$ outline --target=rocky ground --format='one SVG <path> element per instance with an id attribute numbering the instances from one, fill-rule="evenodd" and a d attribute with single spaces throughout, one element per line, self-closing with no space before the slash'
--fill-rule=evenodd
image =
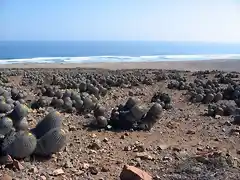
<path id="1" fill-rule="evenodd" d="M 32 110 L 27 117 L 30 128 L 34 127 L 41 118 L 55 107 L 64 119 L 63 127 L 67 134 L 67 143 L 63 149 L 49 158 L 42 158 L 33 156 L 18 160 L 14 166 L 1 165 L 0 177 L 18 179 L 37 179 L 42 180 L 46 179 L 87 180 L 118 180 L 124 165 L 131 165 L 148 172 L 153 179 L 168 180 L 202 179 L 211 180 L 240 179 L 240 131 L 239 104 L 240 92 L 238 88 L 240 77 L 238 72 L 203 71 L 197 72 L 156 70 L 152 69 L 144 70 L 121 70 L 113 71 L 101 69 L 83 69 L 77 68 L 73 69 L 1 69 L 0 78 L 1 87 L 12 94 L 14 88 L 20 97 L 14 99 L 23 104 L 27 104 Z M 139 130 L 136 126 L 129 128 L 117 128 L 110 123 L 112 118 L 112 110 L 121 104 L 125 104 L 131 98 L 138 101 L 139 106 L 147 111 L 155 103 L 160 103 L 163 109 L 156 121 L 146 123 L 148 128 Z M 77 101 L 73 98 L 72 91 L 84 97 L 86 92 L 93 102 L 104 109 L 104 115 L 93 117 L 97 106 L 87 109 L 85 104 L 79 109 Z M 56 104 L 52 103 L 54 98 L 63 100 Z M 138 121 L 140 125 L 144 117 L 140 117 Z M 67 102 L 65 94 L 70 94 Z M 95 128 L 90 128 L 89 124 L 94 124 Z M 163 93 L 165 98 L 160 98 Z M 83 88 L 85 82 L 86 88 Z"/>

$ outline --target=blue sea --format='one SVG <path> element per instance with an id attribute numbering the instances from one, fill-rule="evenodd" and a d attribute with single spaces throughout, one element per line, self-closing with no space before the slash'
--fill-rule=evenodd
<path id="1" fill-rule="evenodd" d="M 82 63 L 105 62 L 130 62 L 153 61 L 171 61 L 194 60 L 226 59 L 240 59 L 240 44 L 201 43 L 197 42 L 162 42 L 130 41 L 0 41 L 0 64 L 27 63 Z"/>

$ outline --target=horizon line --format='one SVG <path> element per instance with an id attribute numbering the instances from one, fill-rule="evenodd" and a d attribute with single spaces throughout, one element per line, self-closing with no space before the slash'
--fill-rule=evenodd
<path id="1" fill-rule="evenodd" d="M 239 42 L 223 41 L 200 41 L 196 40 L 192 41 L 176 40 L 0 40 L 0 42 L 159 42 L 176 43 L 206 43 L 223 44 L 240 44 L 240 40 Z"/>

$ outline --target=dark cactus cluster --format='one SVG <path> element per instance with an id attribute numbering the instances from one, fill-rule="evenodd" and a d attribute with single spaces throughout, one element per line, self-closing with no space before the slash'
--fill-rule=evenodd
<path id="1" fill-rule="evenodd" d="M 192 76 L 207 75 L 211 73 L 209 70 L 208 70 L 204 70 L 206 71 L 197 71 L 192 73 Z"/>
<path id="2" fill-rule="evenodd" d="M 226 88 L 223 89 L 223 98 L 227 100 L 234 100 L 238 105 L 238 103 L 240 96 L 240 85 L 233 85 L 229 84 Z"/>
<path id="3" fill-rule="evenodd" d="M 93 125 L 99 128 L 106 128 L 116 130 L 131 130 L 129 129 L 138 130 L 150 130 L 153 126 L 160 118 L 163 110 L 162 106 L 158 103 L 153 103 L 149 110 L 144 106 L 140 104 L 139 100 L 131 97 L 126 101 L 125 105 L 121 104 L 113 109 L 111 112 L 110 118 L 107 118 L 106 115 L 105 108 L 101 106 L 97 106 L 97 107 L 94 112 L 95 120 L 92 125 Z"/>
<path id="4" fill-rule="evenodd" d="M 4 116 L 12 110 L 15 109 L 13 108 L 19 104 L 24 104 L 25 102 L 25 98 L 27 97 L 27 93 L 23 91 L 19 90 L 15 88 L 6 88 L 0 87 L 0 112 L 1 116 Z"/>
<path id="5" fill-rule="evenodd" d="M 219 83 L 215 80 L 206 80 L 208 81 L 204 83 L 202 80 L 196 79 L 195 78 L 194 83 L 189 83 L 190 88 L 188 93 L 190 96 L 190 101 L 195 102 L 193 103 L 197 102 L 199 103 L 201 102 L 205 104 L 208 104 L 212 102 L 217 102 L 223 99 L 223 94 L 222 96 L 221 89 Z"/>
<path id="6" fill-rule="evenodd" d="M 239 77 L 239 75 L 235 73 L 229 73 L 225 74 L 223 73 L 219 73 L 214 76 L 217 78 L 218 78 L 218 82 L 222 84 L 235 84 L 235 83 L 234 79 Z"/>
<path id="7" fill-rule="evenodd" d="M 184 90 L 188 90 L 190 87 L 188 83 L 183 81 L 173 80 L 172 81 L 171 80 L 167 86 L 169 89 Z"/>
<path id="8" fill-rule="evenodd" d="M 170 74 L 169 77 L 170 75 L 170 79 L 173 79 L 168 83 L 167 87 L 170 89 L 182 90 L 186 90 L 190 89 L 189 83 L 188 83 L 186 78 L 177 73 L 178 74 L 173 75 L 175 74 Z"/>
<path id="9" fill-rule="evenodd" d="M 3 73 L 5 72 L 0 72 L 0 85 L 4 85 L 4 84 L 9 82 L 7 74 Z"/>
<path id="10" fill-rule="evenodd" d="M 156 92 L 153 96 L 151 100 L 151 102 L 155 102 L 160 104 L 162 107 L 163 108 L 167 110 L 167 109 L 171 109 L 172 108 L 171 99 L 170 95 L 166 93 L 160 92 Z"/>
<path id="11" fill-rule="evenodd" d="M 25 105 L 18 104 L 14 108 L 10 113 L 0 119 L 0 156 L 6 156 L 10 155 L 12 157 L 17 159 L 21 159 L 29 156 L 33 154 L 43 156 L 49 156 L 53 153 L 57 152 L 65 145 L 66 141 L 66 136 L 65 132 L 61 129 L 62 119 L 60 114 L 56 111 L 51 112 L 47 115 L 40 121 L 38 123 L 35 128 L 29 130 L 28 123 L 26 117 L 29 112 L 29 108 Z"/>
<path id="12" fill-rule="evenodd" d="M 222 103 L 220 104 L 209 104 L 208 107 L 207 115 L 210 116 L 215 117 L 216 115 L 225 116 L 235 115 L 237 110 L 236 106 L 232 104 L 228 103 Z"/>
<path id="13" fill-rule="evenodd" d="M 179 78 L 170 82 L 167 86 L 169 89 L 186 90 L 189 92 L 187 93 L 190 97 L 189 100 L 195 103 L 197 102 L 199 103 L 201 102 L 207 104 L 211 103 L 215 103 L 219 101 L 224 99 L 227 100 L 235 100 L 236 104 L 239 104 L 239 85 L 238 85 L 236 80 L 235 79 L 239 77 L 239 75 L 235 73 L 231 73 L 225 74 L 223 72 L 219 72 L 216 76 L 215 74 L 215 79 L 211 79 L 210 81 L 207 76 L 204 78 L 197 78 L 192 82 L 189 83 Z M 213 72 L 205 71 L 199 71 L 192 74 L 193 75 L 205 75 L 210 74 Z M 224 88 L 223 84 L 228 84 L 228 86 Z"/>
<path id="14" fill-rule="evenodd" d="M 119 70 L 111 71 L 107 70 L 91 69 L 75 68 L 77 69 L 57 69 L 53 70 L 53 69 L 49 70 L 33 69 L 30 71 L 26 71 L 22 72 L 23 76 L 22 81 L 22 85 L 26 86 L 27 85 L 40 85 L 47 84 L 59 86 L 62 89 L 78 89 L 82 82 L 91 83 L 95 86 L 98 84 L 108 89 L 112 87 L 123 87 L 127 88 L 129 87 L 138 86 L 141 84 L 151 85 L 157 82 L 168 79 L 175 79 L 179 76 L 175 74 L 179 71 L 166 72 L 162 70 L 150 69 L 137 69 L 133 71 L 131 70 Z"/>
<path id="15" fill-rule="evenodd" d="M 89 84 L 82 83 L 78 90 L 78 91 L 71 90 L 67 90 L 63 91 L 62 90 L 55 87 L 48 86 L 48 87 L 41 88 L 40 96 L 31 104 L 32 109 L 37 109 L 41 107 L 46 107 L 51 106 L 56 109 L 69 113 L 78 112 L 78 113 L 87 112 L 91 112 L 94 108 L 101 96 L 105 96 L 107 92 L 108 91 L 104 88 L 98 88 L 92 85 L 92 84 L 87 85 Z"/>

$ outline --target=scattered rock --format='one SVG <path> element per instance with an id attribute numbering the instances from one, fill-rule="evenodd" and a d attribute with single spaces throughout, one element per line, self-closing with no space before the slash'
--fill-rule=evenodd
<path id="1" fill-rule="evenodd" d="M 136 152 L 136 157 L 139 158 L 143 159 L 144 160 L 153 160 L 154 159 L 151 155 L 146 152 L 138 152 L 137 154 Z"/>
<path id="2" fill-rule="evenodd" d="M 10 175 L 4 174 L 4 175 L 0 177 L 0 180 L 12 180 L 13 179 Z"/>
<path id="3" fill-rule="evenodd" d="M 98 174 L 98 171 L 96 167 L 92 166 L 91 166 L 88 168 L 91 174 L 96 175 Z"/>
<path id="4" fill-rule="evenodd" d="M 98 139 L 96 139 L 88 146 L 90 149 L 97 150 L 101 149 L 101 141 Z"/>
<path id="5" fill-rule="evenodd" d="M 38 173 L 38 169 L 35 167 L 31 167 L 29 170 L 29 172 L 36 173 Z"/>
<path id="6" fill-rule="evenodd" d="M 151 180 L 153 179 L 151 175 L 150 175 L 146 172 L 140 169 L 133 166 L 131 166 L 125 165 L 122 170 L 121 174 L 120 175 L 120 179 L 123 180 Z"/>
<path id="7" fill-rule="evenodd" d="M 52 174 L 54 176 L 58 176 L 64 174 L 64 172 L 62 168 L 61 168 L 54 170 Z"/>
<path id="8" fill-rule="evenodd" d="M 18 160 L 13 160 L 13 165 L 16 169 L 21 171 L 22 169 L 23 171 L 24 167 Z"/>

